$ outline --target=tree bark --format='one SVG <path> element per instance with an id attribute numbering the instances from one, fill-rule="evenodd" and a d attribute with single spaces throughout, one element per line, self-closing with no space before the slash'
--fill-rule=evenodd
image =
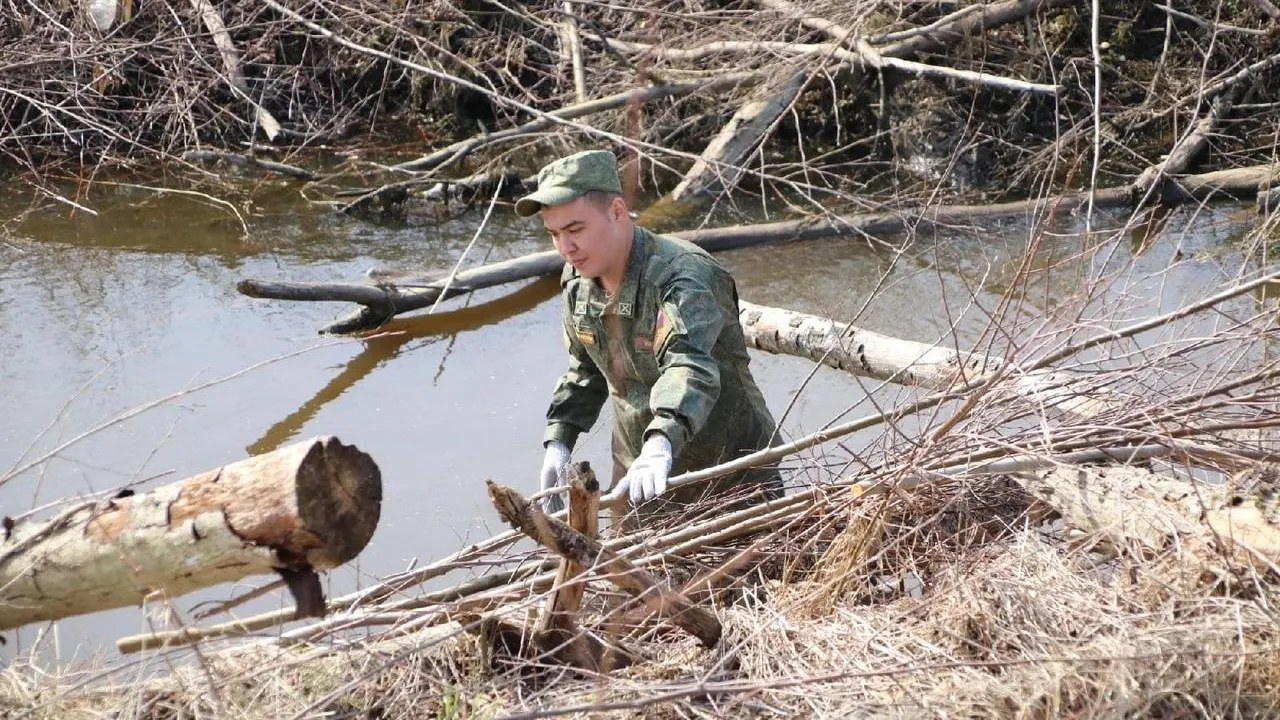
<path id="1" fill-rule="evenodd" d="M 1275 466 L 1259 465 L 1222 485 L 1210 485 L 1189 477 L 1174 478 L 1139 467 L 1060 467 L 1021 477 L 1020 482 L 1039 499 L 1055 508 L 1069 525 L 1084 533 L 1089 548 L 1111 554 L 1130 552 L 1145 554 L 1163 552 L 1174 546 L 1218 553 L 1235 546 L 1269 562 L 1280 560 L 1280 528 L 1271 523 L 1277 510 L 1274 495 L 1277 472 Z"/>
<path id="2" fill-rule="evenodd" d="M 380 515 L 381 479 L 377 466 L 367 454 L 328 435 L 233 463 L 140 495 L 82 504 L 46 521 L 17 522 L 0 543 L 0 629 L 141 603 L 151 597 L 173 597 L 204 587 L 261 573 L 280 572 L 295 592 L 300 616 L 324 614 L 323 596 L 297 597 L 298 592 L 319 593 L 313 570 L 332 568 L 354 558 L 371 539 Z"/>
<path id="3" fill-rule="evenodd" d="M 557 554 L 575 560 L 583 566 L 593 568 L 620 588 L 637 597 L 649 611 L 673 623 L 698 638 L 705 647 L 712 647 L 720 640 L 722 629 L 719 620 L 710 612 L 692 603 L 688 598 L 666 586 L 647 572 L 602 545 L 598 540 L 586 537 L 559 520 L 549 517 L 515 490 L 487 481 L 488 490 L 495 507 L 505 521 Z"/>

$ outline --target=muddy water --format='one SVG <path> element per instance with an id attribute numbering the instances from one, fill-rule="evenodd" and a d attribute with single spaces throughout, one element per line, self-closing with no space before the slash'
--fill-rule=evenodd
<path id="1" fill-rule="evenodd" d="M 359 560 L 326 576 L 328 595 L 341 594 L 413 563 L 427 561 L 501 529 L 483 491 L 487 477 L 529 489 L 535 487 L 545 403 L 564 362 L 554 281 L 527 282 L 444 303 L 435 315 L 397 321 L 387 336 L 365 340 L 320 338 L 315 330 L 350 309 L 342 304 L 265 302 L 236 294 L 241 278 L 357 281 L 370 266 L 447 269 L 474 237 L 482 213 L 419 207 L 405 223 L 372 223 L 341 217 L 308 202 L 287 182 L 269 180 L 226 193 L 250 227 L 248 237 L 227 207 L 197 196 L 102 184 L 78 201 L 99 213 L 95 217 L 17 188 L 0 197 L 0 221 L 12 218 L 0 240 L 0 476 L 28 463 L 34 466 L 0 486 L 0 513 L 11 515 L 61 499 L 135 483 L 147 488 L 319 434 L 332 434 L 369 452 L 381 466 L 386 499 L 378 532 Z M 851 238 L 739 250 L 723 254 L 747 300 L 840 317 L 897 337 L 970 346 L 983 334 L 1015 274 L 1029 235 L 1023 224 L 1011 223 L 995 231 L 923 233 L 907 256 Z M 1080 250 L 1073 219 L 1060 223 L 1034 262 L 1041 273 L 1000 317 L 1006 325 L 1031 325 L 1107 262 L 1124 275 L 1125 296 L 1139 314 L 1154 312 L 1219 283 L 1238 268 L 1236 207 L 1170 217 L 1167 231 L 1151 241 L 1127 236 L 1114 242 L 1101 260 L 1071 261 Z M 781 425 L 788 436 L 800 437 L 848 414 L 869 413 L 868 383 L 796 359 L 755 354 L 753 368 L 776 415 L 794 400 Z M 43 638 L 45 652 L 65 659 L 114 652 L 113 638 L 146 630 L 149 616 L 134 608 L 65 620 Z M 465 264 L 496 261 L 549 247 L 538 227 L 503 209 L 495 212 Z M 821 454 L 806 453 L 788 464 L 797 483 L 830 478 L 873 433 Z M 577 452 L 600 468 L 608 468 L 606 416 Z M 222 599 L 271 578 L 252 578 L 246 586 L 215 588 L 180 599 L 175 606 L 185 617 L 199 602 Z M 40 627 L 6 635 L 5 656 L 32 646 Z M 286 600 L 277 593 L 242 608 L 245 614 L 276 608 Z M 876 391 L 879 403 L 901 402 L 911 391 L 890 387 Z"/>

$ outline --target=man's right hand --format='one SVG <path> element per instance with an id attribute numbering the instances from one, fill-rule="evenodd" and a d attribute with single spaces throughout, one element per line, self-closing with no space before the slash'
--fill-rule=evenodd
<path id="1" fill-rule="evenodd" d="M 566 471 L 570 456 L 570 449 L 561 442 L 553 440 L 547 443 L 545 455 L 540 474 L 540 482 L 541 490 L 546 490 L 553 487 L 567 485 Z M 546 512 L 553 513 L 564 509 L 563 495 L 558 493 L 544 498 L 544 508 Z"/>

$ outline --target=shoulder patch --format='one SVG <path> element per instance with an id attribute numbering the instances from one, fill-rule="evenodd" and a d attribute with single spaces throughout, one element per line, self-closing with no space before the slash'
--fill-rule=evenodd
<path id="1" fill-rule="evenodd" d="M 680 332 L 679 317 L 673 304 L 663 302 L 659 307 L 656 315 L 652 345 L 655 354 L 661 356 L 673 336 Z"/>

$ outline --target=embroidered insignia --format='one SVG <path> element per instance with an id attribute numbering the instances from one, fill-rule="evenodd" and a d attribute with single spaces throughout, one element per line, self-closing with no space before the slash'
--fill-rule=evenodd
<path id="1" fill-rule="evenodd" d="M 654 335 L 652 341 L 652 347 L 660 350 L 665 347 L 667 341 L 672 331 L 672 324 L 667 317 L 664 306 L 659 306 L 657 315 L 655 320 Z"/>
<path id="2" fill-rule="evenodd" d="M 577 339 L 585 345 L 595 346 L 596 342 L 596 336 L 593 330 L 579 329 L 576 332 Z"/>
<path id="3" fill-rule="evenodd" d="M 587 310 L 587 302 L 584 300 L 578 300 L 575 304 L 574 311 L 573 315 L 581 316 L 586 314 Z"/>
<path id="4" fill-rule="evenodd" d="M 632 303 L 626 302 L 620 302 L 618 308 L 618 313 L 625 316 L 628 316 L 632 315 Z"/>

